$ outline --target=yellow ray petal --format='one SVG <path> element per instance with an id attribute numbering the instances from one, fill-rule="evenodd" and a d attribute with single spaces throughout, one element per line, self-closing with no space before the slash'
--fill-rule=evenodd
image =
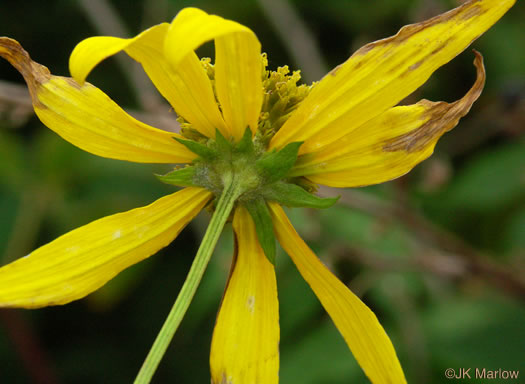
<path id="1" fill-rule="evenodd" d="M 273 216 L 276 235 L 281 245 L 290 256 L 305 280 L 311 287 L 334 322 L 358 362 L 370 380 L 374 384 L 396 384 L 407 383 L 391 342 L 373 312 L 338 279 L 327 269 L 303 241 L 294 229 L 282 208 L 277 203 L 270 203 L 270 208 Z"/>
<path id="2" fill-rule="evenodd" d="M 262 104 L 262 64 L 260 43 L 254 33 L 248 28 L 231 20 L 227 20 L 215 15 L 210 15 L 196 8 L 186 8 L 181 11 L 172 22 L 165 44 L 166 55 L 176 69 L 185 57 L 206 42 L 215 39 L 216 58 L 215 69 L 215 78 L 217 94 L 222 110 L 225 121 L 232 136 L 239 140 L 248 126 L 255 132 Z"/>
<path id="3" fill-rule="evenodd" d="M 438 140 L 443 134 L 456 126 L 460 118 L 466 115 L 481 93 L 485 80 L 485 74 L 482 56 L 476 52 L 476 58 L 474 62 L 477 69 L 477 80 L 467 94 L 461 99 L 453 103 L 421 101 L 414 105 L 394 107 L 364 124 L 337 141 L 327 146 L 321 151 L 309 154 L 298 160 L 297 166 L 292 172 L 293 176 L 305 175 L 314 182 L 335 187 L 354 187 L 380 183 L 399 177 L 410 171 L 413 167 L 431 155 Z"/>
<path id="4" fill-rule="evenodd" d="M 353 54 L 348 60 L 325 76 L 273 138 L 270 147 L 282 147 L 289 142 L 305 141 L 300 150 L 300 154 L 314 152 L 335 141 L 396 104 L 423 84 L 435 70 L 449 61 L 461 52 L 490 27 L 514 4 L 516 0 L 470 0 L 458 8 L 423 22 L 403 27 L 395 36 L 366 45 Z"/>
<path id="5" fill-rule="evenodd" d="M 208 137 L 214 137 L 216 127 L 225 133 L 225 125 L 216 102 L 211 83 L 202 65 L 194 53 L 187 55 L 175 71 L 168 63 L 164 55 L 164 42 L 169 26 L 167 22 L 150 28 L 133 38 L 127 39 L 103 36 L 88 38 L 79 43 L 72 52 L 70 59 L 70 71 L 73 76 L 81 85 L 89 73 L 95 66 L 103 60 L 123 50 L 142 65 L 145 71 L 159 91 L 170 103 L 177 113 L 184 117 L 196 129 Z"/>
<path id="6" fill-rule="evenodd" d="M 64 304 L 83 297 L 97 289 L 124 269 L 150 256 L 170 243 L 193 217 L 201 210 L 212 195 L 201 188 L 188 188 L 159 199 L 148 206 L 117 214 L 100 219 L 74 230 L 39 248 L 28 255 L 0 268 L 0 307 L 18 307 L 33 308 L 51 305 Z"/>
<path id="7" fill-rule="evenodd" d="M 265 256 L 258 242 L 254 224 L 247 210 L 241 206 L 236 209 L 233 225 L 236 236 L 236 253 L 230 277 L 217 319 L 212 342 L 210 360 L 213 384 L 237 383 L 242 384 L 277 384 L 279 365 L 279 325 L 277 291 L 274 267 Z"/>
<path id="8" fill-rule="evenodd" d="M 31 60 L 26 51 L 14 40 L 7 38 L 0 38 L 0 56 L 8 60 L 24 77 L 30 92 L 35 112 L 44 124 L 69 142 L 86 151 L 104 157 L 136 162 L 157 163 L 176 163 L 189 162 L 197 156 L 172 138 L 179 135 L 154 128 L 140 122 L 130 116 L 117 105 L 105 94 L 97 88 L 88 83 L 81 86 L 73 79 L 51 75 L 47 68 Z"/>

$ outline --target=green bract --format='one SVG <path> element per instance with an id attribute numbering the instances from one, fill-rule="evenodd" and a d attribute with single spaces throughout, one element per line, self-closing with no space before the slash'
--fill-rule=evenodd
<path id="1" fill-rule="evenodd" d="M 271 139 L 311 90 L 311 86 L 297 84 L 300 79 L 299 71 L 290 72 L 286 65 L 274 71 L 263 70 L 263 102 L 256 132 L 247 127 L 241 140 L 237 142 L 226 138 L 217 129 L 214 139 L 207 138 L 192 127 L 190 123 L 179 117 L 183 139 L 175 139 L 198 156 L 189 166 L 178 168 L 165 175 L 156 175 L 160 180 L 166 183 L 183 187 L 202 187 L 212 192 L 217 200 L 227 185 L 235 184 L 235 189 L 239 195 L 236 199 L 236 203 L 245 206 L 253 219 L 260 244 L 270 262 L 275 263 L 275 242 L 273 225 L 267 203 L 272 201 L 291 207 L 328 208 L 336 202 L 337 198 L 320 198 L 314 195 L 316 186 L 303 177 L 291 177 L 291 171 L 296 163 L 301 142 L 291 142 L 279 150 L 268 151 L 268 146 Z M 214 87 L 215 69 L 209 59 L 203 59 L 201 63 Z M 262 58 L 264 69 L 267 64 L 267 57 L 263 53 Z"/>
<path id="2" fill-rule="evenodd" d="M 328 208 L 336 202 L 337 198 L 320 198 L 312 194 L 301 186 L 301 179 L 287 177 L 297 159 L 299 147 L 303 144 L 299 142 L 290 143 L 280 150 L 266 151 L 266 146 L 259 131 L 252 137 L 252 131 L 247 127 L 242 139 L 237 143 L 227 140 L 217 129 L 215 139 L 208 139 L 206 142 L 182 139 L 175 139 L 199 156 L 190 165 L 184 168 L 177 169 L 165 175 L 157 176 L 160 180 L 166 183 L 183 187 L 192 186 L 205 188 L 214 193 L 216 197 L 221 195 L 225 186 L 231 182 L 235 184 L 239 192 L 237 203 L 245 206 L 252 217 L 255 223 L 258 238 L 265 253 L 270 262 L 275 263 L 275 243 L 272 220 L 266 202 L 275 201 L 287 206 L 294 207 Z"/>

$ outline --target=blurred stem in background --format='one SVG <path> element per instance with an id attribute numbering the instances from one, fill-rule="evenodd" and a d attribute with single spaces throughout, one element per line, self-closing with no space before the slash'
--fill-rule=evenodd
<path id="1" fill-rule="evenodd" d="M 292 5 L 288 0 L 257 0 L 267 19 L 273 27 L 293 59 L 295 65 L 301 69 L 301 75 L 306 83 L 311 83 L 319 80 L 328 72 L 329 68 L 325 62 L 319 49 L 318 43 L 313 35 Z"/>
<path id="2" fill-rule="evenodd" d="M 421 247 L 414 254 L 408 265 L 397 262 L 390 265 L 379 265 L 373 261 L 381 259 L 367 252 L 361 257 L 353 258 L 358 262 L 369 265 L 375 268 L 407 270 L 413 269 L 427 271 L 441 278 L 457 280 L 467 280 L 472 277 L 478 277 L 519 300 L 525 301 L 525 278 L 516 270 L 496 262 L 481 253 L 457 236 L 437 226 L 426 219 L 413 208 L 393 201 L 386 201 L 354 189 L 350 189 L 343 192 L 339 202 L 350 208 L 364 212 L 382 220 L 390 221 L 403 225 L 413 233 L 415 242 Z M 328 197 L 334 197 L 338 194 L 325 187 L 321 187 L 321 195 Z M 341 256 L 341 251 L 345 253 L 344 249 L 338 252 Z"/>

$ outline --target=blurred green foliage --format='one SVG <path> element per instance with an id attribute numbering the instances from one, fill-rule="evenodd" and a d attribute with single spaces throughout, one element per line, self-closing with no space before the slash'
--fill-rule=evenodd
<path id="1" fill-rule="evenodd" d="M 471 267 L 469 256 L 444 241 L 437 241 L 414 226 L 410 218 L 421 217 L 431 231 L 436 228 L 475 254 L 523 277 L 525 269 L 525 55 L 523 48 L 525 4 L 521 1 L 493 28 L 473 45 L 484 54 L 488 74 L 486 90 L 465 119 L 439 143 L 435 155 L 406 176 L 384 185 L 360 189 L 357 195 L 348 195 L 349 205 L 343 202 L 326 211 L 293 210 L 289 212 L 300 233 L 321 258 L 374 310 L 395 344 L 410 383 L 446 383 L 445 368 L 477 368 L 518 370 L 525 381 L 525 298 L 504 281 L 495 282 Z M 127 270 L 97 292 L 71 305 L 31 311 L 0 311 L 0 383 L 128 383 L 133 380 L 186 275 L 209 217 L 204 212 L 175 242 L 155 256 Z M 72 229 L 104 216 L 144 205 L 174 190 L 158 182 L 152 173 L 163 173 L 169 168 L 102 159 L 75 148 L 45 128 L 29 110 L 4 97 L 0 99 L 0 250 L 4 264 Z M 277 262 L 281 325 L 281 383 L 337 384 L 367 382 L 339 334 L 284 252 L 279 252 Z M 421 20 L 453 7 L 453 1 L 431 0 L 373 1 L 360 0 L 298 1 L 290 2 L 312 34 L 326 62 L 330 68 L 345 60 L 361 44 L 396 33 L 400 26 Z M 35 1 L 0 3 L 0 34 L 19 40 L 35 60 L 49 67 L 52 73 L 66 75 L 68 55 L 76 43 L 86 37 L 103 33 L 78 0 Z M 228 273 L 232 250 L 231 229 L 225 231 L 196 297 L 153 382 L 162 383 L 208 383 L 208 355 L 214 320 Z M 283 36 L 272 28 L 258 1 L 166 0 L 107 0 L 131 36 L 154 23 L 171 20 L 181 7 L 194 6 L 246 24 L 258 34 L 272 67 L 287 64 L 300 69 L 282 39 L 294 40 L 294 34 Z M 474 80 L 473 55 L 467 51 L 438 71 L 408 102 L 424 97 L 451 101 L 460 98 Z M 114 58 L 102 63 L 89 78 L 125 108 L 140 110 L 145 106 Z M 5 61 L 0 62 L 0 80 L 21 84 L 22 79 Z M 213 55 L 209 46 L 198 52 Z M 106 15 L 99 13 L 103 26 Z M 356 196 L 364 200 L 351 203 Z"/>

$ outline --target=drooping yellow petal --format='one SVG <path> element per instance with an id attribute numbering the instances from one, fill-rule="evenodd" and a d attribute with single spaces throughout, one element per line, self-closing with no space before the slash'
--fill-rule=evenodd
<path id="1" fill-rule="evenodd" d="M 201 63 L 194 53 L 187 55 L 175 70 L 169 65 L 164 55 L 164 42 L 169 26 L 167 22 L 150 28 L 133 38 L 127 39 L 103 36 L 88 38 L 79 43 L 72 52 L 70 59 L 70 71 L 73 76 L 81 85 L 89 73 L 95 66 L 103 60 L 123 50 L 142 65 L 145 71 L 159 91 L 170 103 L 177 113 L 186 119 L 198 131 L 209 137 L 214 137 L 216 128 L 225 133 L 225 126 L 214 95 L 211 83 Z"/>
<path id="2" fill-rule="evenodd" d="M 305 141 L 300 150 L 300 154 L 314 152 L 339 139 L 358 127 L 395 105 L 423 84 L 435 70 L 449 61 L 461 52 L 490 27 L 514 4 L 516 0 L 470 0 L 458 8 L 423 22 L 404 27 L 395 36 L 366 45 L 353 54 L 348 60 L 325 76 L 273 138 L 270 144 L 271 148 L 280 148 L 290 142 Z"/>
<path id="3" fill-rule="evenodd" d="M 227 20 L 215 15 L 210 15 L 196 8 L 186 8 L 181 11 L 173 21 L 165 41 L 165 52 L 172 65 L 177 68 L 185 57 L 206 42 L 215 39 L 216 58 L 215 69 L 215 77 L 217 96 L 220 103 L 225 121 L 232 136 L 239 140 L 248 126 L 255 132 L 262 104 L 262 64 L 260 43 L 254 33 L 248 28 L 231 20 Z"/>
<path id="4" fill-rule="evenodd" d="M 236 237 L 236 252 L 231 273 L 216 322 L 211 348 L 210 362 L 213 384 L 237 383 L 242 384 L 277 384 L 279 365 L 279 322 L 277 292 L 274 267 L 267 259 L 259 244 L 252 219 L 246 209 L 241 206 L 235 210 L 233 225 Z"/>
<path id="5" fill-rule="evenodd" d="M 188 188 L 159 199 L 148 206 L 117 214 L 100 219 L 74 230 L 39 248 L 28 255 L 0 268 L 0 307 L 16 307 L 33 308 L 51 305 L 64 304 L 83 297 L 97 289 L 126 268 L 150 256 L 170 243 L 193 217 L 200 211 L 211 197 L 211 193 L 199 188 Z"/>
<path id="6" fill-rule="evenodd" d="M 295 176 L 304 175 L 314 182 L 335 187 L 354 187 L 380 183 L 399 177 L 410 171 L 413 167 L 431 155 L 438 140 L 443 134 L 456 126 L 460 118 L 466 115 L 481 93 L 485 80 L 485 74 L 482 56 L 476 52 L 475 65 L 477 69 L 477 80 L 467 94 L 461 99 L 453 103 L 421 101 L 414 105 L 394 107 L 364 124 L 337 141 L 327 146 L 321 151 L 309 154 L 299 159 L 296 167 L 291 173 Z"/>
<path id="7" fill-rule="evenodd" d="M 197 156 L 172 138 L 179 135 L 154 128 L 140 122 L 133 118 L 124 111 L 99 89 L 88 83 L 81 86 L 73 79 L 51 75 L 47 68 L 31 60 L 28 54 L 16 41 L 8 38 L 0 38 L 0 56 L 8 60 L 24 77 L 30 92 L 35 112 L 43 123 L 66 140 L 84 150 L 103 157 L 137 162 L 156 163 L 175 163 L 189 162 Z"/>
<path id="8" fill-rule="evenodd" d="M 277 203 L 270 203 L 270 207 L 273 217 L 276 234 L 280 244 L 292 259 L 302 276 L 312 289 L 334 322 L 358 362 L 370 380 L 374 384 L 396 384 L 407 383 L 392 344 L 373 312 L 336 277 L 322 263 L 302 240 L 292 226 L 282 208 Z"/>

